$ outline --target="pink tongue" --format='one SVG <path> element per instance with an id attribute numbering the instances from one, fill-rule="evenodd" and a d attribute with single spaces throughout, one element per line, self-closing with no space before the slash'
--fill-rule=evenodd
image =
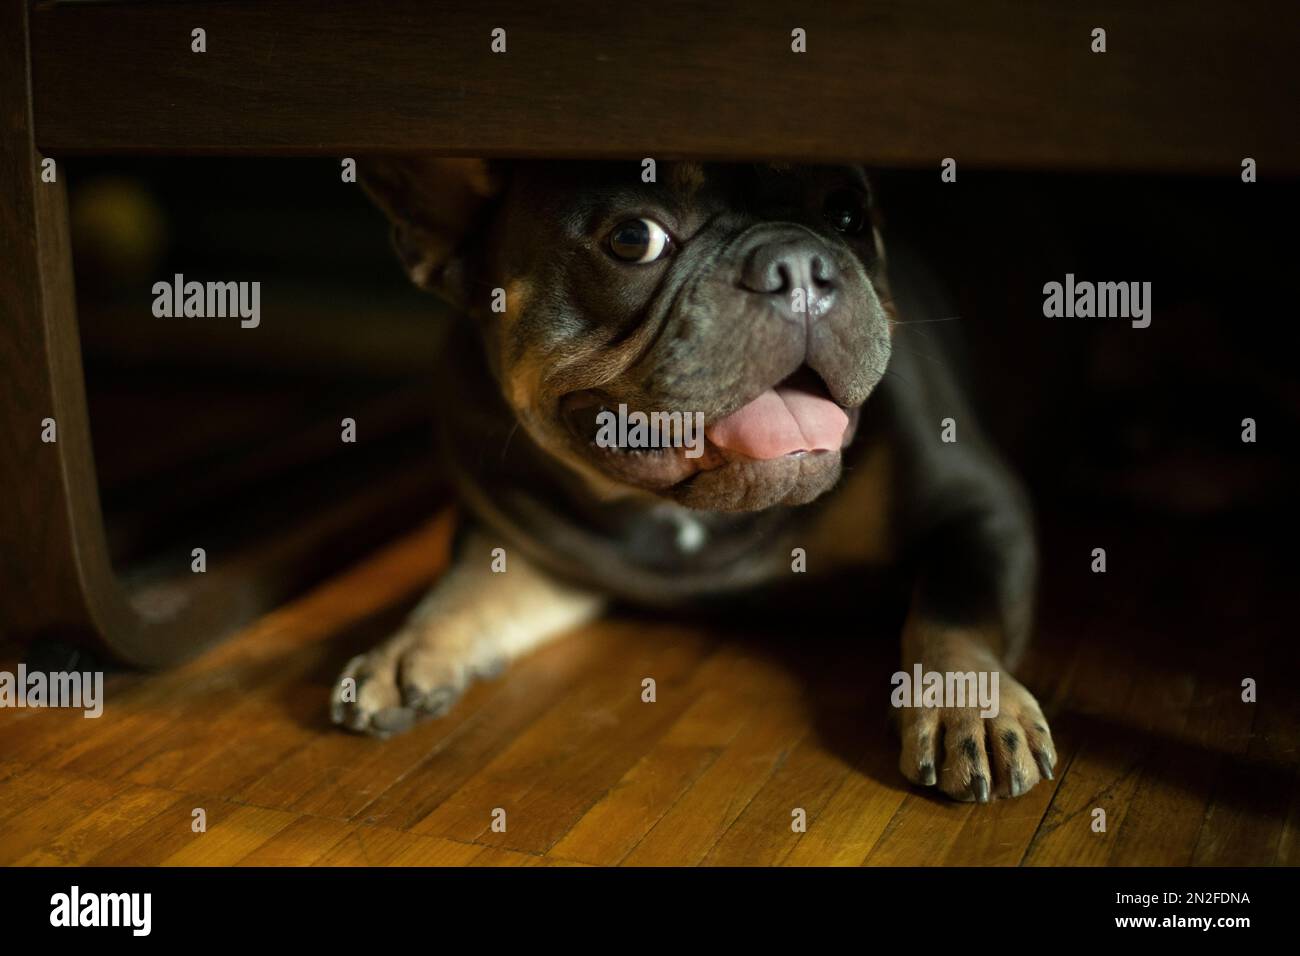
<path id="1" fill-rule="evenodd" d="M 786 386 L 779 386 L 765 392 L 751 402 L 715 423 L 705 431 L 707 438 L 719 447 L 759 460 L 774 459 L 799 451 L 839 450 L 849 418 L 842 408 L 828 398 Z"/>

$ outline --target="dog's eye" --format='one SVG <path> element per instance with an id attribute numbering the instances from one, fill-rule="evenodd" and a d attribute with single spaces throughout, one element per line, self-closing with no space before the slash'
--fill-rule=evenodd
<path id="1" fill-rule="evenodd" d="M 863 230 L 867 221 L 866 207 L 862 197 L 854 190 L 845 188 L 835 191 L 827 198 L 824 208 L 824 215 L 833 228 L 846 235 L 859 235 Z"/>
<path id="2" fill-rule="evenodd" d="M 644 263 L 652 262 L 660 258 L 666 253 L 670 241 L 668 235 L 661 225 L 650 219 L 642 218 L 624 221 L 613 229 L 608 238 L 609 249 L 615 257 L 625 262 Z"/>

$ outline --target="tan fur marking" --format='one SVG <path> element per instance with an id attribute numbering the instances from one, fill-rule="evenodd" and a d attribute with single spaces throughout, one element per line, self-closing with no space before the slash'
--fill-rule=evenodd
<path id="1" fill-rule="evenodd" d="M 889 506 L 892 489 L 890 465 L 891 455 L 887 445 L 877 445 L 843 478 L 839 487 L 833 491 L 834 501 L 818 516 L 810 538 L 810 552 L 818 554 L 818 563 L 827 567 L 854 564 L 882 564 L 889 560 L 892 550 L 890 541 Z"/>
<path id="2" fill-rule="evenodd" d="M 463 661 L 473 661 L 483 656 L 514 659 L 560 632 L 592 618 L 603 603 L 598 596 L 559 584 L 530 563 L 517 549 L 507 549 L 508 570 L 498 574 L 491 572 L 493 542 L 481 534 L 473 534 L 465 543 L 463 556 L 412 613 L 407 626 L 412 634 L 412 644 L 423 645 L 426 650 Z"/>
<path id="3" fill-rule="evenodd" d="M 705 183 L 705 173 L 702 165 L 698 163 L 687 162 L 675 164 L 672 168 L 670 175 L 670 183 L 675 190 L 681 194 L 684 202 L 688 203 Z"/>
<path id="4" fill-rule="evenodd" d="M 531 296 L 531 285 L 526 279 L 517 278 L 507 282 L 505 287 L 506 295 L 506 319 L 513 323 L 521 316 L 527 305 Z"/>

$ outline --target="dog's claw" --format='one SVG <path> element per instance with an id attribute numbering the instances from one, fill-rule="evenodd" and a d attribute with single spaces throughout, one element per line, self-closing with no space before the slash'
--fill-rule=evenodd
<path id="1" fill-rule="evenodd" d="M 1054 780 L 1053 769 L 1055 760 L 1050 758 L 1044 751 L 1036 755 L 1037 763 L 1041 774 L 1047 780 Z"/>
<path id="2" fill-rule="evenodd" d="M 406 707 L 423 715 L 439 717 L 448 712 L 460 695 L 455 688 L 444 686 L 425 691 L 412 686 L 403 687 L 403 701 Z"/>
<path id="3" fill-rule="evenodd" d="M 381 735 L 385 735 L 403 732 L 415 724 L 416 712 L 406 707 L 394 707 L 381 710 L 372 715 L 370 719 L 371 727 Z"/>

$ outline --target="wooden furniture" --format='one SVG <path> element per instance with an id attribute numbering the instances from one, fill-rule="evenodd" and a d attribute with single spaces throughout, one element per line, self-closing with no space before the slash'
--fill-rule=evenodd
<path id="1" fill-rule="evenodd" d="M 723 9 L 686 0 L 627 7 L 583 1 L 564 5 L 394 2 L 48 3 L 3 0 L 0 10 L 0 256 L 0 625 L 16 633 L 96 634 L 114 654 L 137 665 L 165 665 L 191 655 L 298 585 L 310 557 L 359 538 L 382 503 L 359 496 L 306 529 L 277 536 L 251 560 L 168 592 L 131 593 L 118 581 L 107 552 L 93 462 L 75 308 L 65 183 L 41 181 L 41 159 L 74 154 L 162 154 L 351 155 L 358 152 L 428 150 L 451 155 L 745 157 L 930 167 L 951 156 L 960 166 L 1197 173 L 1234 179 L 1245 156 L 1257 160 L 1261 180 L 1300 172 L 1300 136 L 1295 125 L 1297 22 L 1290 0 L 1163 5 L 1106 2 L 1081 5 L 852 0 L 799 7 L 763 0 Z M 41 421 L 56 419 L 58 443 L 41 443 Z M 806 30 L 807 53 L 791 52 L 791 30 Z M 1091 52 L 1093 29 L 1106 29 L 1107 52 Z M 506 53 L 489 50 L 494 28 L 506 30 Z M 205 30 L 206 53 L 190 48 L 194 29 Z"/>

